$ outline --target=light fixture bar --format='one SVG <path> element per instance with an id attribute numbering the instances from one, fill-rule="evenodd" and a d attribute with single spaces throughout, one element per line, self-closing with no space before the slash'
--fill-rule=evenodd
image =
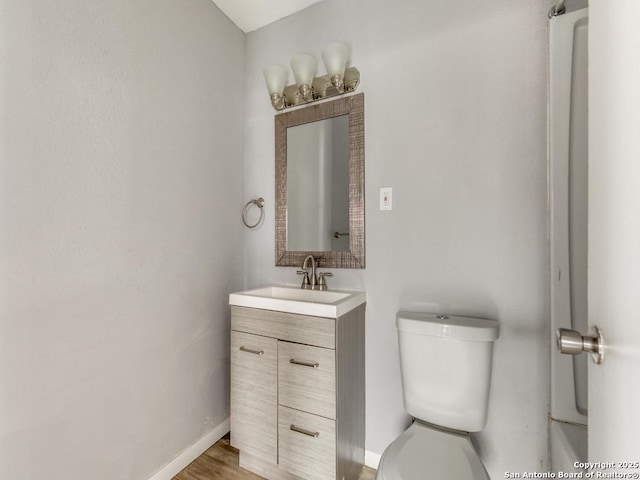
<path id="1" fill-rule="evenodd" d="M 284 90 L 283 97 L 284 101 L 281 108 L 273 107 L 277 110 L 280 110 L 319 100 L 353 92 L 358 88 L 360 81 L 360 72 L 354 67 L 350 67 L 345 70 L 343 91 L 341 91 L 332 84 L 331 78 L 328 74 L 314 78 L 312 84 L 314 95 L 312 100 L 305 100 L 302 95 L 297 84 L 288 85 Z"/>
<path id="2" fill-rule="evenodd" d="M 295 55 L 291 60 L 291 67 L 296 83 L 285 87 L 289 74 L 286 68 L 279 65 L 267 67 L 264 71 L 265 78 L 273 108 L 279 110 L 355 91 L 360 83 L 360 72 L 354 67 L 346 68 L 351 52 L 349 45 L 341 42 L 332 42 L 325 46 L 321 56 L 327 72 L 326 75 L 315 77 L 317 62 L 314 56 L 306 54 Z"/>

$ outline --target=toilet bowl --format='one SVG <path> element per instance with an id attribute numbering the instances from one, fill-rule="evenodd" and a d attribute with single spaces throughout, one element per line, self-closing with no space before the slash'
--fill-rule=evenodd
<path id="1" fill-rule="evenodd" d="M 468 434 L 443 431 L 416 420 L 412 425 L 384 451 L 375 480 L 407 480 L 412 479 L 419 480 L 490 480 L 488 475 L 475 450 L 472 445 Z"/>
<path id="2" fill-rule="evenodd" d="M 477 432 L 484 428 L 487 418 L 494 341 L 498 336 L 498 321 L 478 318 L 442 315 L 431 313 L 400 311 L 397 317 L 403 395 L 405 410 L 415 419 L 412 425 L 386 448 L 379 465 L 376 480 L 490 480 L 488 475 L 470 440 L 469 432 Z"/>

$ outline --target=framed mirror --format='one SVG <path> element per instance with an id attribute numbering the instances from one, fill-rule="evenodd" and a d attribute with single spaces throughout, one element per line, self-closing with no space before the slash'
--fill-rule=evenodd
<path id="1" fill-rule="evenodd" d="M 364 130 L 364 93 L 312 105 L 275 116 L 276 228 L 276 266 L 301 266 L 306 255 L 313 255 L 318 262 L 318 266 L 329 268 L 365 268 Z"/>

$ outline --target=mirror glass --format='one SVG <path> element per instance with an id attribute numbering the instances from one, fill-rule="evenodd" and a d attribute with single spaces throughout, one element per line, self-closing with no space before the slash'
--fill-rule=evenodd
<path id="1" fill-rule="evenodd" d="M 349 251 L 349 172 L 348 115 L 336 117 L 287 128 L 287 250 L 300 251 Z"/>
<path id="2" fill-rule="evenodd" d="M 364 95 L 360 94 L 314 105 L 277 115 L 275 121 L 276 145 L 276 266 L 300 266 L 307 255 L 314 255 L 320 267 L 341 268 L 364 268 Z"/>

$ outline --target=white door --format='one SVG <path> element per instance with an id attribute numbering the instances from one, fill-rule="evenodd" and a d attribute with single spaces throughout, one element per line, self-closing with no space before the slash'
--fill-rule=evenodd
<path id="1" fill-rule="evenodd" d="M 605 339 L 605 356 L 602 365 L 589 364 L 589 462 L 640 462 L 640 0 L 590 0 L 589 51 L 589 155 L 590 159 L 589 190 L 589 325 L 600 327 Z M 609 472 L 632 475 L 640 471 L 617 466 Z"/>

